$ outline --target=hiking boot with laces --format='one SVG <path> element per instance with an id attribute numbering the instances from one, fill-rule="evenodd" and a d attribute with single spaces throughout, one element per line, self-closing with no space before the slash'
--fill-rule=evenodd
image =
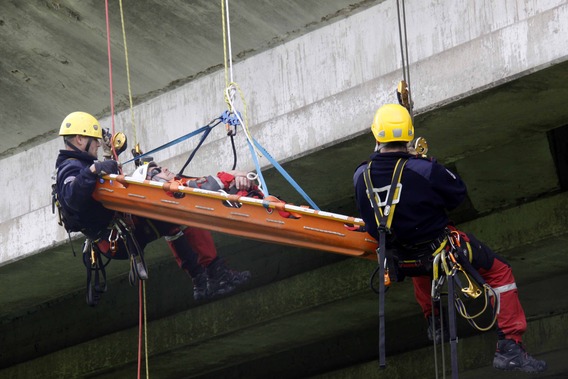
<path id="1" fill-rule="evenodd" d="M 534 373 L 538 372 L 542 372 L 547 369 L 547 365 L 545 361 L 535 359 L 526 352 L 522 345 L 517 343 L 513 340 L 508 339 L 498 340 L 496 351 L 493 362 L 493 367 L 502 370 L 515 370 Z"/>
<path id="2" fill-rule="evenodd" d="M 207 274 L 204 270 L 203 272 L 192 278 L 193 284 L 193 296 L 195 301 L 203 300 L 208 297 L 208 279 Z"/>
<path id="3" fill-rule="evenodd" d="M 208 296 L 211 297 L 225 295 L 233 292 L 236 288 L 249 280 L 251 276 L 250 271 L 244 271 L 240 272 L 229 269 L 223 261 L 217 258 L 207 267 L 208 281 Z"/>

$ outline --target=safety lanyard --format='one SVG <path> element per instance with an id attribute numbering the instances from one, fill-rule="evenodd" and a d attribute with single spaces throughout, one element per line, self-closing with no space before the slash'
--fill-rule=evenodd
<path id="1" fill-rule="evenodd" d="M 400 197 L 402 172 L 407 160 L 402 158 L 397 161 L 392 177 L 391 183 L 388 187 L 386 200 L 383 204 L 374 188 L 370 174 L 372 165 L 372 161 L 369 163 L 365 172 L 364 178 L 368 196 L 374 211 L 376 221 L 379 234 L 379 253 L 384 253 L 389 258 L 393 258 L 389 252 L 386 252 L 386 238 L 385 233 L 389 233 L 396 206 Z M 389 273 L 396 277 L 395 269 Z M 391 263 L 387 261 L 387 264 L 392 264 L 392 259 L 390 259 Z M 379 263 L 384 262 L 383 258 Z"/>
<path id="2" fill-rule="evenodd" d="M 394 280 L 396 280 L 396 270 L 393 265 L 393 261 L 391 252 L 386 250 L 386 233 L 389 232 L 396 204 L 393 204 L 396 195 L 398 200 L 400 196 L 400 181 L 402 176 L 402 172 L 407 160 L 402 158 L 397 161 L 393 174 L 390 186 L 388 189 L 386 201 L 383 210 L 380 206 L 381 202 L 377 192 L 375 192 L 370 173 L 372 165 L 372 161 L 370 161 L 364 174 L 364 178 L 368 196 L 374 211 L 379 234 L 379 246 L 377 252 L 379 271 L 379 364 L 381 368 L 386 368 L 385 339 L 385 313 L 384 309 L 385 287 L 385 267 L 388 267 L 388 273 L 393 275 Z"/>

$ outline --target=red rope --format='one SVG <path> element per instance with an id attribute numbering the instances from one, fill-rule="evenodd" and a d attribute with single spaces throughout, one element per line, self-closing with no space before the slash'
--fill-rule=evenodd
<path id="1" fill-rule="evenodd" d="M 110 30 L 109 13 L 108 0 L 105 0 L 106 25 L 107 37 L 107 51 L 108 59 L 109 75 L 110 97 L 111 119 L 112 130 L 113 136 L 115 132 L 114 115 L 114 111 L 113 88 L 112 70 L 111 47 Z"/>
<path id="2" fill-rule="evenodd" d="M 108 66 L 109 74 L 110 102 L 112 135 L 115 135 L 114 103 L 113 94 L 112 63 L 111 52 L 110 26 L 108 0 L 105 0 L 105 13 L 106 21 L 107 43 Z M 140 379 L 141 377 L 142 345 L 143 329 L 143 316 L 142 281 L 139 281 L 139 325 L 138 348 L 138 357 L 137 378 Z M 115 159 L 117 159 L 117 155 L 113 144 L 111 144 Z"/>
<path id="3" fill-rule="evenodd" d="M 106 21 L 107 43 L 108 69 L 109 73 L 110 104 L 111 114 L 111 124 L 112 134 L 114 137 L 115 133 L 114 105 L 113 90 L 112 65 L 111 50 L 110 28 L 109 13 L 108 0 L 105 0 L 105 13 Z M 114 159 L 118 161 L 118 156 L 114 147 L 114 143 L 111 143 L 111 147 L 114 157 Z M 121 173 L 123 168 L 119 167 Z"/>

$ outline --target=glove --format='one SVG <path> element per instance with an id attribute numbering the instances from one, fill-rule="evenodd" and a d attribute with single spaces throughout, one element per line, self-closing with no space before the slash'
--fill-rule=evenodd
<path id="1" fill-rule="evenodd" d="M 107 160 L 103 161 L 98 161 L 94 163 L 95 170 L 95 174 L 100 175 L 114 174 L 118 174 L 119 173 L 118 166 L 118 162 L 114 160 Z"/>
<path id="2" fill-rule="evenodd" d="M 102 132 L 103 132 L 102 141 L 103 157 L 106 158 L 110 158 L 112 155 L 112 135 L 108 129 L 103 127 Z"/>

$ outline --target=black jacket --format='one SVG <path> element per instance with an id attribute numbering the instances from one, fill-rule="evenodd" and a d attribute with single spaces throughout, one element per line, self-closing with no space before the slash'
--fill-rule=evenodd
<path id="1" fill-rule="evenodd" d="M 64 220 L 66 228 L 71 231 L 80 231 L 87 236 L 93 239 L 97 239 L 100 235 L 108 226 L 113 217 L 114 212 L 103 207 L 101 203 L 93 199 L 92 194 L 99 177 L 91 172 L 89 168 L 95 160 L 95 158 L 86 153 L 81 153 L 68 150 L 60 150 L 56 163 L 57 174 L 56 185 L 57 197 L 61 205 L 61 210 Z"/>
<path id="2" fill-rule="evenodd" d="M 435 161 L 416 157 L 407 153 L 397 152 L 390 153 L 373 153 L 370 158 L 372 162 L 371 177 L 374 189 L 390 185 L 396 162 L 401 158 L 408 160 L 402 174 L 400 200 L 395 209 L 391 227 L 395 240 L 405 244 L 414 245 L 430 241 L 439 236 L 450 222 L 446 212 L 455 208 L 465 199 L 467 192 L 464 182 L 457 176 Z M 369 234 L 378 239 L 377 225 L 372 207 L 367 195 L 363 171 L 367 169 L 367 162 L 359 166 L 354 175 L 354 181 L 356 200 L 361 216 L 365 223 Z M 386 191 L 380 194 L 382 201 L 385 201 Z"/>

